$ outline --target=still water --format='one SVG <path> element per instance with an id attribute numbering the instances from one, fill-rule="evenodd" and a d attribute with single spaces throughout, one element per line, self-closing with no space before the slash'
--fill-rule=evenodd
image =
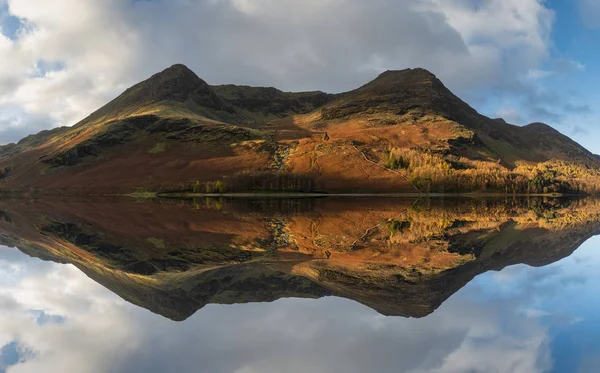
<path id="1" fill-rule="evenodd" d="M 600 292 L 600 238 L 600 200 L 499 199 L 415 200 L 411 199 L 357 199 L 140 201 L 130 200 L 2 200 L 0 206 L 0 292 L 0 372 L 416 372 L 597 372 L 600 365 Z"/>

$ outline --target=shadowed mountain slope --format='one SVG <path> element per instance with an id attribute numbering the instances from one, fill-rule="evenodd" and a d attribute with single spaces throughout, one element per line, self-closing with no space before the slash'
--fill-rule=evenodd
<path id="1" fill-rule="evenodd" d="M 453 94 L 430 72 L 420 69 L 385 72 L 371 82 L 353 91 L 334 95 L 321 92 L 287 93 L 271 88 L 228 85 L 210 86 L 184 65 L 175 65 L 134 86 L 74 126 L 45 131 L 0 148 L 0 177 L 4 190 L 40 190 L 46 192 L 99 194 L 150 190 L 155 191 L 212 190 L 218 182 L 219 190 L 234 191 L 407 192 L 474 192 L 479 191 L 511 193 L 578 192 L 595 193 L 600 186 L 599 160 L 596 156 L 549 126 L 539 123 L 519 127 L 483 116 Z"/>

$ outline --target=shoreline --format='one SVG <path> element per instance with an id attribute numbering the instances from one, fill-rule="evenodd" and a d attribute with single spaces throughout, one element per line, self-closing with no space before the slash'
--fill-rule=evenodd
<path id="1" fill-rule="evenodd" d="M 526 198 L 530 197 L 541 198 L 578 198 L 593 197 L 596 195 L 588 194 L 560 193 L 508 193 L 481 192 L 449 193 L 422 193 L 412 192 L 390 193 L 337 193 L 311 192 L 307 193 L 297 192 L 250 192 L 228 193 L 204 193 L 182 192 L 154 192 L 150 191 L 126 193 L 47 193 L 39 191 L 18 192 L 19 191 L 0 191 L 0 198 L 26 198 L 41 199 L 46 197 L 81 198 L 114 197 L 126 197 L 138 199 L 182 199 L 205 198 L 252 199 L 277 199 L 344 198 L 409 198 L 413 199 L 430 198 Z"/>
<path id="2" fill-rule="evenodd" d="M 156 198 L 190 199 L 188 198 L 262 198 L 267 199 L 272 198 L 276 199 L 293 198 L 433 198 L 456 197 L 467 197 L 471 198 L 486 197 L 499 197 L 503 198 L 512 197 L 536 197 L 559 198 L 588 197 L 590 195 L 578 194 L 552 193 L 540 194 L 522 194 L 486 193 L 386 193 L 285 193 L 281 192 L 261 193 L 209 193 L 175 192 L 161 192 L 152 194 Z M 148 193 L 136 195 L 131 193 L 129 196 L 141 198 L 150 194 Z"/>

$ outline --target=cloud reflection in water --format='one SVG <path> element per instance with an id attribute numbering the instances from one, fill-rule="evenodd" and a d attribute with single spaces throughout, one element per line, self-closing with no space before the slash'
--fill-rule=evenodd
<path id="1" fill-rule="evenodd" d="M 597 332 L 595 310 L 600 309 L 599 296 L 593 290 L 600 278 L 595 270 L 600 263 L 600 257 L 594 252 L 600 241 L 595 238 L 588 241 L 571 257 L 543 268 L 534 268 L 520 265 L 480 276 L 452 297 L 432 315 L 422 319 L 386 317 L 353 301 L 331 297 L 318 300 L 284 299 L 271 303 L 259 303 L 228 306 L 211 304 L 183 323 L 177 323 L 129 304 L 86 277 L 73 266 L 40 261 L 26 256 L 14 249 L 0 249 L 0 321 L 1 369 L 8 372 L 115 372 L 157 372 L 168 371 L 191 372 L 366 372 L 520 372 L 587 371 L 598 358 L 599 351 L 588 343 Z"/>

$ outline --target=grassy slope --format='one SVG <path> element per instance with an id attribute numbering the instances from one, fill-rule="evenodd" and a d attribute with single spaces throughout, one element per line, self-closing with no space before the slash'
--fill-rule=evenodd
<path id="1" fill-rule="evenodd" d="M 596 157 L 565 136 L 542 124 L 519 127 L 482 116 L 447 90 L 435 76 L 422 69 L 387 72 L 357 90 L 337 95 L 329 95 L 321 92 L 287 93 L 274 89 L 227 85 L 211 87 L 183 65 L 176 65 L 134 86 L 75 126 L 48 131 L 26 138 L 22 142 L 0 148 L 0 167 L 5 189 L 33 189 L 89 193 L 119 193 L 137 190 L 186 190 L 199 183 L 203 189 L 220 180 L 230 189 L 274 188 L 336 192 L 409 192 L 447 191 L 459 184 L 468 191 L 499 191 L 489 179 L 506 179 L 515 167 L 554 159 L 596 168 L 598 164 Z M 600 175 L 577 168 L 575 178 L 560 170 L 560 182 L 538 183 L 538 192 L 548 185 L 553 192 L 570 182 L 572 189 L 595 184 Z M 416 161 L 403 167 L 390 167 L 390 157 L 397 153 L 399 149 Z M 522 189 L 540 172 L 530 169 L 521 169 L 519 175 L 526 179 L 513 182 Z M 290 174 L 292 179 L 281 180 L 280 173 Z"/>

